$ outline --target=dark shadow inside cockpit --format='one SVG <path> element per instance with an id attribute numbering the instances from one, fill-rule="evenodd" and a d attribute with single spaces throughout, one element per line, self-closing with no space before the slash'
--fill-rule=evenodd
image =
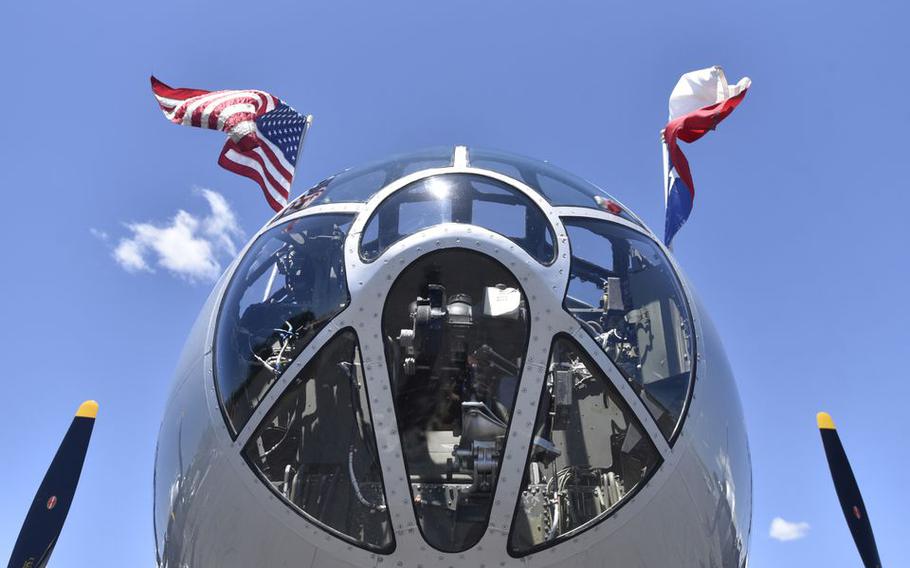
<path id="1" fill-rule="evenodd" d="M 406 468 L 409 476 L 415 512 L 423 535 L 432 546 L 448 552 L 462 551 L 477 543 L 486 530 L 526 349 L 529 325 L 527 302 L 516 278 L 498 262 L 480 253 L 459 249 L 452 249 L 428 254 L 404 269 L 390 291 L 382 313 L 387 359 Z"/>

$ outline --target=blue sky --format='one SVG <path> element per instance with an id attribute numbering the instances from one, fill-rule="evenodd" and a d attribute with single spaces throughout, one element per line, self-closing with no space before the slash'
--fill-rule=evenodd
<path id="1" fill-rule="evenodd" d="M 0 480 L 0 555 L 10 550 L 38 483 L 79 401 L 96 397 L 102 406 L 79 491 L 52 565 L 147 566 L 153 564 L 152 469 L 157 432 L 178 351 L 211 285 L 209 278 L 229 261 L 230 245 L 240 246 L 271 214 L 255 185 L 216 166 L 222 135 L 173 126 L 162 117 L 148 88 L 149 73 L 180 87 L 266 89 L 316 117 L 295 185 L 297 191 L 342 168 L 403 150 L 465 142 L 545 158 L 608 189 L 656 229 L 663 225 L 658 131 L 666 116 L 666 98 L 681 72 L 721 63 L 733 81 L 747 74 L 754 82 L 746 101 L 718 130 L 687 149 L 698 191 L 694 213 L 676 240 L 676 254 L 722 332 L 744 403 L 755 475 L 751 568 L 818 565 L 846 567 L 860 564 L 833 493 L 813 417 L 822 408 L 834 414 L 863 490 L 885 565 L 899 565 L 906 532 L 908 443 L 902 432 L 910 386 L 906 360 L 910 306 L 907 297 L 910 190 L 906 169 L 910 41 L 906 2 L 683 2 L 668 4 L 540 1 L 231 3 L 36 2 L 4 6 L 1 160 L 3 275 L 0 297 L 0 353 L 5 361 Z M 137 224 L 165 227 L 182 208 L 219 266 L 183 278 L 157 265 L 127 273 L 113 258 L 113 248 Z M 777 516 L 811 525 L 806 538 L 782 543 L 767 536 Z M 210 213 L 207 188 L 225 197 L 235 220 Z"/>

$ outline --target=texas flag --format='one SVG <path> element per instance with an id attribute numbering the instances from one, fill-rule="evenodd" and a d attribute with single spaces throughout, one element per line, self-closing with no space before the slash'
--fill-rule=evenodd
<path id="1" fill-rule="evenodd" d="M 689 143 L 696 141 L 713 129 L 736 108 L 745 96 L 752 80 L 744 78 L 734 85 L 729 85 L 722 69 L 718 66 L 687 73 L 680 78 L 671 94 L 669 104 L 669 121 L 662 132 L 664 154 L 666 222 L 664 242 L 669 247 L 674 236 L 686 221 L 692 209 L 695 194 L 695 190 L 688 162 L 678 144 L 679 140 Z"/>

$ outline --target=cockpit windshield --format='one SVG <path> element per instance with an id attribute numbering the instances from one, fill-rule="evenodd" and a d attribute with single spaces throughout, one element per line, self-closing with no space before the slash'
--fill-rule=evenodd
<path id="1" fill-rule="evenodd" d="M 470 148 L 470 166 L 478 168 L 487 169 L 498 172 L 523 182 L 541 193 L 553 206 L 566 206 L 592 208 L 605 210 L 641 226 L 645 226 L 638 218 L 624 207 L 612 196 L 595 185 L 577 176 L 546 162 L 535 160 L 504 152 Z"/>
<path id="2" fill-rule="evenodd" d="M 634 230 L 599 219 L 574 218 L 564 219 L 572 251 L 569 287 L 565 306 L 579 321 L 627 378 L 655 419 L 667 439 L 672 436 L 682 416 L 692 374 L 693 337 L 688 312 L 680 286 L 671 266 L 659 247 L 647 237 Z"/>
<path id="3" fill-rule="evenodd" d="M 421 179 L 397 191 L 380 204 L 364 228 L 360 249 L 362 258 L 367 261 L 373 261 L 396 242 L 425 228 L 444 223 L 461 223 L 477 225 L 508 237 L 541 263 L 548 264 L 554 259 L 555 251 L 552 229 L 543 212 L 526 195 L 495 179 L 473 174 L 444 174 Z"/>
<path id="4" fill-rule="evenodd" d="M 257 239 L 238 266 L 226 291 L 218 321 L 215 349 L 216 385 L 226 418 L 233 432 L 239 432 L 274 383 L 318 331 L 347 304 L 349 297 L 344 269 L 343 242 L 353 216 L 333 214 L 304 217 L 272 228 Z"/>
<path id="5" fill-rule="evenodd" d="M 382 321 L 391 385 L 416 517 L 425 540 L 440 551 L 456 552 L 468 549 L 480 540 L 487 526 L 527 346 L 529 323 L 527 299 L 515 277 L 494 259 L 468 250 L 447 250 L 426 255 L 406 268 L 395 282 L 385 303 Z"/>
<path id="6" fill-rule="evenodd" d="M 318 183 L 293 201 L 282 213 L 280 217 L 285 217 L 306 207 L 336 203 L 350 203 L 365 202 L 380 189 L 402 177 L 421 170 L 450 166 L 452 161 L 452 147 L 436 147 L 399 155 L 383 160 L 370 163 L 360 167 L 347 169 Z"/>

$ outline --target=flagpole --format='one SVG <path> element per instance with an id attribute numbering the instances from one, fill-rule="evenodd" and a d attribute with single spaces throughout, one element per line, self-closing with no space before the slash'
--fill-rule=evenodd
<path id="1" fill-rule="evenodd" d="M 295 162 L 295 174 L 292 180 L 292 186 L 294 180 L 296 180 L 297 169 L 299 166 L 305 140 L 313 121 L 313 115 L 311 114 L 306 115 L 306 119 L 298 146 L 297 154 Z M 289 191 L 288 203 L 290 203 L 290 189 Z"/>
<path id="2" fill-rule="evenodd" d="M 305 139 L 313 120 L 313 114 L 308 114 L 305 121 L 298 146 L 294 167 L 294 175 L 291 181 L 288 194 L 288 204 L 291 204 L 291 194 L 290 192 L 293 187 L 293 183 L 296 179 Z M 273 286 L 278 273 L 278 267 L 277 262 L 273 267 L 268 281 L 265 288 L 262 300 L 264 302 L 268 300 Z"/>
<path id="3" fill-rule="evenodd" d="M 664 135 L 664 130 L 660 130 L 660 139 L 662 151 L 663 173 L 663 188 L 664 192 L 665 208 L 668 204 L 668 199 L 669 189 L 668 185 L 669 175 L 669 159 L 668 150 Z"/>

